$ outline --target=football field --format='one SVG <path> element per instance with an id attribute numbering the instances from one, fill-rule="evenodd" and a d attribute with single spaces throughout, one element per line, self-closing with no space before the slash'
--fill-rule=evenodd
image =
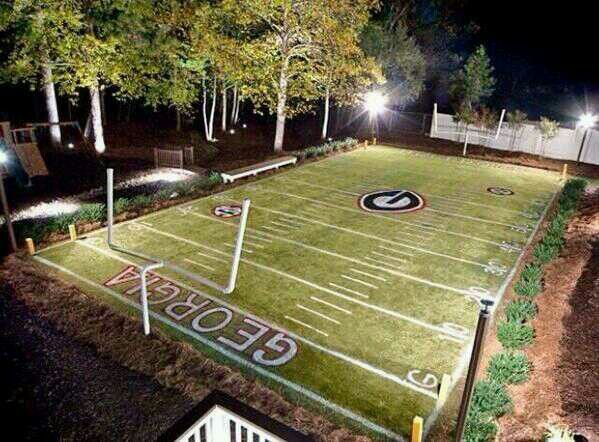
<path id="1" fill-rule="evenodd" d="M 528 168 L 433 155 L 377 145 L 300 166 L 215 194 L 114 226 L 115 242 L 123 247 L 155 256 L 222 284 L 227 280 L 237 228 L 236 208 L 246 196 L 251 204 L 237 285 L 233 294 L 225 295 L 163 267 L 149 277 L 152 324 L 218 359 L 251 373 L 294 400 L 313 405 L 331 417 L 340 416 L 346 425 L 355 425 L 383 438 L 407 438 L 413 416 L 423 416 L 428 428 L 433 422 L 439 380 L 448 373 L 455 382 L 464 368 L 481 298 L 500 299 L 521 253 L 540 222 L 559 185 L 557 174 Z M 34 259 L 52 268 L 59 276 L 121 309 L 136 311 L 139 306 L 141 259 L 109 249 L 105 242 L 106 233 L 102 229 L 76 241 L 57 244 L 39 252 Z"/>

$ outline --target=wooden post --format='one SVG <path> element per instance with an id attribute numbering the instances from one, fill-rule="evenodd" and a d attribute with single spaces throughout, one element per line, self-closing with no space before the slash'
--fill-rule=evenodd
<path id="1" fill-rule="evenodd" d="M 27 248 L 29 255 L 33 256 L 35 253 L 35 246 L 33 241 L 32 238 L 26 238 L 26 240 L 25 240 Z"/>
<path id="2" fill-rule="evenodd" d="M 71 241 L 75 241 L 77 238 L 77 232 L 76 228 L 74 224 L 70 224 L 68 227 Z"/>
<path id="3" fill-rule="evenodd" d="M 437 401 L 435 406 L 438 411 L 443 405 L 446 401 L 449 394 L 451 383 L 451 376 L 447 374 L 443 374 L 440 385 L 439 390 Z"/>
<path id="4" fill-rule="evenodd" d="M 377 141 L 376 137 L 373 137 L 372 144 L 375 145 L 377 144 Z"/>
<path id="5" fill-rule="evenodd" d="M 365 140 L 364 143 L 365 149 L 368 145 L 368 140 Z"/>
<path id="6" fill-rule="evenodd" d="M 423 434 L 423 418 L 419 416 L 416 416 L 413 418 L 411 436 L 410 441 L 413 442 L 422 442 Z"/>
<path id="7" fill-rule="evenodd" d="M 562 179 L 566 179 L 568 171 L 568 164 L 564 164 L 563 166 L 562 175 Z"/>

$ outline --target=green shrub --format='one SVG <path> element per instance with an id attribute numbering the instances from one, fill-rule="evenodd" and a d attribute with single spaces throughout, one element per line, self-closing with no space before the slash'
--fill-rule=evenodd
<path id="1" fill-rule="evenodd" d="M 518 295 L 531 298 L 537 295 L 541 290 L 541 285 L 540 281 L 528 281 L 521 279 L 517 281 L 514 287 L 514 290 Z"/>
<path id="2" fill-rule="evenodd" d="M 541 281 L 542 277 L 542 270 L 541 266 L 536 263 L 527 263 L 522 269 L 520 274 L 520 278 L 526 281 Z"/>
<path id="3" fill-rule="evenodd" d="M 490 380 L 494 381 L 501 384 L 515 384 L 523 382 L 528 379 L 530 366 L 528 359 L 525 354 L 521 353 L 505 352 L 494 354 L 491 359 L 487 368 L 487 374 Z"/>
<path id="4" fill-rule="evenodd" d="M 537 308 L 534 302 L 530 300 L 526 299 L 517 299 L 509 302 L 506 307 L 505 312 L 507 320 L 510 322 L 522 323 L 531 319 L 535 316 L 537 312 Z"/>
<path id="5" fill-rule="evenodd" d="M 559 248 L 556 244 L 549 241 L 542 241 L 536 245 L 533 251 L 533 256 L 539 263 L 543 264 L 547 263 L 557 256 L 559 252 Z"/>
<path id="6" fill-rule="evenodd" d="M 497 427 L 488 414 L 482 413 L 470 407 L 465 424 L 463 438 L 463 442 L 487 442 L 493 440 L 497 431 Z"/>
<path id="7" fill-rule="evenodd" d="M 483 414 L 487 414 L 494 417 L 498 417 L 510 411 L 512 407 L 512 401 L 503 385 L 491 380 L 480 380 L 475 385 L 473 390 L 470 408 L 479 413 Z"/>
<path id="8" fill-rule="evenodd" d="M 135 209 L 139 209 L 147 207 L 151 205 L 152 203 L 152 197 L 147 195 L 137 195 L 131 199 L 131 208 Z"/>
<path id="9" fill-rule="evenodd" d="M 534 336 L 534 332 L 531 326 L 517 322 L 507 321 L 501 321 L 497 328 L 497 338 L 505 349 L 520 349 L 530 344 Z"/>
<path id="10" fill-rule="evenodd" d="M 129 199 L 125 198 L 119 198 L 114 201 L 114 213 L 117 214 L 123 213 L 123 212 L 127 211 L 131 203 Z"/>
<path id="11" fill-rule="evenodd" d="M 106 206 L 101 203 L 89 203 L 81 206 L 79 210 L 75 214 L 75 221 L 92 222 L 98 222 L 102 221 L 106 219 Z"/>

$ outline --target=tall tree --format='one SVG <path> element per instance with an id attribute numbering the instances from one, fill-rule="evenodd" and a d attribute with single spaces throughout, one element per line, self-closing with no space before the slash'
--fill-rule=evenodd
<path id="1" fill-rule="evenodd" d="M 369 12 L 378 2 L 374 0 L 280 0 L 273 1 L 254 0 L 223 0 L 224 12 L 230 16 L 234 24 L 241 30 L 247 44 L 247 55 L 252 61 L 255 75 L 247 94 L 257 106 L 264 106 L 271 112 L 276 113 L 276 126 L 274 144 L 274 151 L 282 151 L 285 125 L 287 117 L 307 107 L 306 102 L 317 97 L 310 77 L 313 75 L 314 67 L 328 39 L 336 40 L 345 35 L 344 28 L 349 25 L 360 29 L 368 19 Z M 343 20 L 342 17 L 352 17 L 353 21 Z"/>
<path id="2" fill-rule="evenodd" d="M 365 29 L 362 35 L 362 45 L 366 54 L 374 57 L 382 69 L 383 74 L 388 82 L 389 96 L 392 103 L 402 105 L 410 102 L 418 98 L 423 90 L 426 70 L 426 65 L 424 57 L 415 39 L 408 34 L 408 27 L 403 20 L 388 20 L 386 21 L 373 21 Z"/>
<path id="3" fill-rule="evenodd" d="M 10 40 L 4 47 L 9 49 L 6 55 L 6 62 L 1 71 L 1 78 L 8 81 L 24 81 L 40 87 L 44 92 L 50 130 L 51 141 L 54 146 L 61 146 L 61 139 L 60 122 L 55 89 L 56 78 L 61 79 L 57 68 L 59 53 L 74 39 L 73 30 L 76 26 L 78 19 L 71 0 L 64 1 L 56 0 L 15 0 L 11 3 L 3 2 L 0 6 L 0 31 L 11 36 Z"/>
<path id="4" fill-rule="evenodd" d="M 479 104 L 486 98 L 492 95 L 496 81 L 492 74 L 494 69 L 483 45 L 481 45 L 471 54 L 461 70 L 454 75 L 450 88 L 450 94 L 457 106 L 465 106 L 470 109 Z"/>

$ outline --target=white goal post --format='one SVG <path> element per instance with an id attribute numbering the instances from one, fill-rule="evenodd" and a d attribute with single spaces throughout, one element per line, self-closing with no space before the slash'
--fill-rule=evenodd
<path id="1" fill-rule="evenodd" d="M 175 264 L 147 254 L 127 249 L 114 243 L 113 238 L 114 212 L 114 194 L 113 169 L 108 168 L 107 171 L 107 235 L 106 240 L 107 244 L 110 249 L 136 257 L 149 262 L 143 265 L 139 265 L 141 272 L 141 293 L 142 311 L 144 326 L 144 331 L 146 335 L 150 333 L 149 316 L 149 310 L 147 296 L 147 276 L 150 271 L 162 267 L 168 268 L 194 281 L 212 288 L 224 294 L 231 294 L 235 288 L 247 222 L 250 206 L 250 201 L 247 197 L 243 199 L 239 225 L 237 231 L 235 242 L 227 284 L 223 285 L 185 269 Z"/>
<path id="2" fill-rule="evenodd" d="M 465 136 L 463 152 L 463 156 L 466 156 L 469 139 L 470 134 L 468 129 L 468 125 L 466 126 L 465 131 L 438 131 L 438 118 L 437 103 L 434 103 L 430 134 L 431 138 L 438 134 L 455 135 L 460 135 L 464 134 Z M 490 136 L 476 135 L 478 139 L 493 140 L 497 140 L 499 137 L 502 128 L 506 110 L 502 109 L 498 125 L 494 136 Z"/>

